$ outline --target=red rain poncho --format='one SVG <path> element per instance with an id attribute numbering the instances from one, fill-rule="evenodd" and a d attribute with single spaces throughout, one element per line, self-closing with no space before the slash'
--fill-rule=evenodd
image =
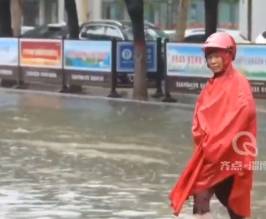
<path id="1" fill-rule="evenodd" d="M 234 181 L 228 203 L 229 207 L 237 214 L 245 217 L 249 217 L 251 213 L 250 195 L 252 187 L 252 179 L 253 175 L 251 165 L 256 156 L 249 155 L 245 156 L 235 152 L 232 146 L 232 142 L 236 135 L 244 131 L 253 135 L 255 140 L 256 132 L 256 114 L 255 105 L 250 86 L 246 78 L 233 67 L 230 59 L 226 69 L 222 75 L 210 79 L 205 87 L 202 91 L 197 101 L 194 114 L 192 132 L 195 145 L 195 149 L 192 158 L 173 189 L 170 195 L 171 206 L 175 215 L 179 214 L 185 201 L 192 195 L 212 187 L 230 176 L 234 176 Z M 240 138 L 237 145 L 242 145 L 251 139 L 244 138 Z M 222 168 L 223 163 L 230 164 L 230 168 Z M 253 141 L 254 147 L 257 144 Z"/>

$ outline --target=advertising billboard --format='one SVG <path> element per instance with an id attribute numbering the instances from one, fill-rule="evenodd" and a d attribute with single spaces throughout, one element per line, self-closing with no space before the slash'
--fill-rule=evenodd
<path id="1" fill-rule="evenodd" d="M 208 78 L 212 77 L 212 73 L 207 67 L 206 62 L 202 48 L 201 44 L 200 44 L 167 43 L 167 76 L 172 80 L 168 80 L 172 90 L 183 92 L 194 92 L 198 93 L 204 86 Z M 237 50 L 236 58 L 233 63 L 236 68 L 244 75 L 249 79 L 252 86 L 253 93 L 257 96 L 266 96 L 266 45 L 256 45 L 238 45 Z"/>
<path id="2" fill-rule="evenodd" d="M 62 68 L 62 41 L 60 40 L 55 40 L 33 39 L 21 39 L 20 42 L 20 65 L 23 67 L 33 67 L 42 68 L 57 69 Z"/>
<path id="3" fill-rule="evenodd" d="M 98 72 L 111 72 L 112 64 L 112 46 L 110 41 L 84 41 L 70 40 L 66 40 L 64 46 L 64 69 L 71 70 L 83 71 Z"/>

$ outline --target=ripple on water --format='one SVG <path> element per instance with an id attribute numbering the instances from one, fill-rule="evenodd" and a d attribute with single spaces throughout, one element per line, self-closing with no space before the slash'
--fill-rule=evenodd
<path id="1" fill-rule="evenodd" d="M 153 156 L 148 156 L 148 152 L 151 152 L 161 154 L 169 154 L 169 151 L 154 147 L 152 148 L 148 146 L 138 145 L 115 144 L 109 143 L 105 143 L 85 144 L 57 142 L 52 142 L 33 140 L 29 140 L 17 139 L 13 141 L 10 139 L 2 139 L 0 142 L 6 142 L 11 143 L 20 142 L 20 144 L 33 146 L 35 147 L 44 148 L 42 147 L 50 148 L 54 150 L 63 150 L 65 154 L 70 154 L 74 155 L 81 154 L 89 158 L 101 158 L 118 161 L 124 160 L 126 161 L 142 163 L 147 164 L 151 163 L 152 164 L 168 165 L 168 162 L 163 160 L 164 159 L 156 158 Z M 142 153 L 147 152 L 147 155 Z M 131 150 L 133 152 L 127 152 Z"/>
<path id="2" fill-rule="evenodd" d="M 29 119 L 25 117 L 22 117 L 16 116 L 12 118 L 14 121 L 21 121 L 19 122 L 24 121 L 29 121 Z"/>
<path id="3" fill-rule="evenodd" d="M 124 211 L 115 212 L 111 213 L 115 216 L 121 216 L 125 218 L 133 217 L 142 216 L 154 216 L 158 213 L 155 211 L 140 211 L 126 210 L 122 210 Z"/>
<path id="4" fill-rule="evenodd" d="M 81 214 L 80 212 L 76 211 L 63 210 L 45 209 L 35 209 L 30 212 L 22 212 L 26 215 L 24 215 L 25 219 L 28 218 L 34 218 L 45 217 L 56 218 L 54 217 L 62 218 L 63 215 L 63 218 L 70 218 L 68 219 L 80 218 Z M 20 215 L 22 213 L 21 211 Z M 54 208 L 56 208 L 55 206 Z"/>
<path id="5" fill-rule="evenodd" d="M 31 133 L 31 131 L 27 129 L 21 128 L 15 128 L 17 129 L 13 129 L 12 132 L 12 133 L 25 134 Z"/>

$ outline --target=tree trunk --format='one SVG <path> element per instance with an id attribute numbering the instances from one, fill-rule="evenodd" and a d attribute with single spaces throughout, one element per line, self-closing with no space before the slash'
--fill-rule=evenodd
<path id="1" fill-rule="evenodd" d="M 134 62 L 135 64 L 133 96 L 134 99 L 143 100 L 147 100 L 148 96 L 147 91 L 147 80 L 146 57 L 146 47 L 144 29 L 144 17 L 143 0 L 125 0 L 129 15 L 132 22 L 133 31 L 134 39 Z"/>
<path id="2" fill-rule="evenodd" d="M 183 41 L 184 39 L 185 32 L 187 25 L 187 21 L 188 11 L 190 7 L 190 0 L 179 0 L 178 8 L 177 12 L 176 21 L 176 36 L 175 38 L 177 42 L 179 41 Z"/>
<path id="3" fill-rule="evenodd" d="M 89 15 L 89 10 L 90 0 L 82 0 L 78 2 L 77 3 L 77 8 L 78 18 L 81 23 L 87 22 L 89 21 L 90 13 Z"/>
<path id="4" fill-rule="evenodd" d="M 219 0 L 204 0 L 205 6 L 205 30 L 206 38 L 211 35 L 211 34 L 216 32 L 217 26 L 218 10 L 218 6 Z"/>
<path id="5" fill-rule="evenodd" d="M 8 0 L 0 0 L 0 37 L 8 37 L 12 36 L 11 20 L 10 5 L 10 1 Z"/>
<path id="6" fill-rule="evenodd" d="M 13 36 L 17 37 L 21 35 L 21 31 L 22 17 L 22 8 L 23 0 L 11 0 L 11 17 L 13 33 Z"/>
<path id="7" fill-rule="evenodd" d="M 69 31 L 69 38 L 74 39 L 78 39 L 79 35 L 79 25 L 77 11 L 76 4 L 75 0 L 65 0 L 65 9 L 67 13 L 67 23 Z"/>

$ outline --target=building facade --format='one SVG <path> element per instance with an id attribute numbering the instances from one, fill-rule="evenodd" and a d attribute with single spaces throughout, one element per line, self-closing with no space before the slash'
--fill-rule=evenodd
<path id="1" fill-rule="evenodd" d="M 175 29 L 176 21 L 176 14 L 178 6 L 179 0 L 144 0 L 144 13 L 145 19 L 151 22 L 164 29 Z M 239 0 L 220 0 L 219 5 L 218 26 L 226 28 L 238 28 L 239 20 Z M 102 10 L 100 13 L 103 18 L 118 19 L 123 19 L 127 18 L 127 13 L 125 13 L 124 4 L 123 0 L 101 0 L 102 2 L 100 10 Z M 203 27 L 205 22 L 204 13 L 204 0 L 190 0 L 191 3 L 188 18 L 188 27 Z M 120 12 L 124 11 L 123 13 Z"/>
<path id="2" fill-rule="evenodd" d="M 63 0 L 25 0 L 24 11 L 24 25 L 28 25 L 33 26 L 48 23 L 59 23 L 65 21 L 64 2 Z M 124 0 L 76 0 L 77 7 L 80 23 L 90 20 L 101 19 L 114 19 L 121 20 L 128 19 L 128 15 L 125 7 Z M 144 4 L 145 19 L 164 29 L 174 29 L 176 21 L 176 13 L 179 0 L 144 0 L 145 6 Z M 243 0 L 220 0 L 219 9 L 219 26 L 221 27 L 238 28 L 239 18 L 239 1 Z M 204 0 L 190 0 L 191 4 L 189 12 L 188 23 L 189 27 L 204 27 Z"/>

